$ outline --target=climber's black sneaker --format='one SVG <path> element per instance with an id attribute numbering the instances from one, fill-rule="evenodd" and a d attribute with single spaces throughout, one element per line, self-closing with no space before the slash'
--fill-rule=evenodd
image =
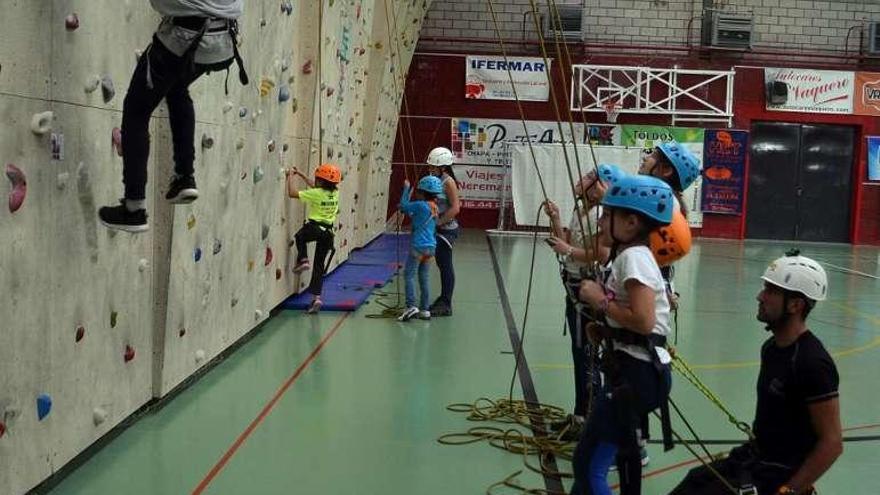
<path id="1" fill-rule="evenodd" d="M 198 197 L 198 192 L 195 181 L 193 176 L 189 175 L 185 176 L 175 176 L 172 180 L 165 198 L 173 204 L 187 204 L 195 201 Z"/>
<path id="2" fill-rule="evenodd" d="M 146 232 L 149 228 L 145 209 L 141 209 L 131 212 L 126 208 L 124 199 L 123 198 L 118 206 L 107 206 L 99 209 L 99 217 L 102 224 L 107 227 L 132 233 L 139 233 Z"/>

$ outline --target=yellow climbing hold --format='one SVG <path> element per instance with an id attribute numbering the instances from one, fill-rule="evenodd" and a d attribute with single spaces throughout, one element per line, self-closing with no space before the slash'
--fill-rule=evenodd
<path id="1" fill-rule="evenodd" d="M 191 213 L 187 221 L 187 226 L 188 230 L 192 230 L 195 227 L 196 223 L 196 219 L 194 215 L 192 214 Z"/>
<path id="2" fill-rule="evenodd" d="M 275 82 L 271 79 L 267 77 L 264 77 L 261 82 L 260 87 L 260 95 L 263 97 L 267 96 L 275 86 Z"/>

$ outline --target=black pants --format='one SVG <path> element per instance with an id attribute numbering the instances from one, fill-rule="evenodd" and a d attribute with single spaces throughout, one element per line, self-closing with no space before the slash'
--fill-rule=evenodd
<path id="1" fill-rule="evenodd" d="M 758 461 L 748 445 L 743 445 L 732 450 L 728 457 L 709 464 L 737 490 L 743 485 L 752 484 L 757 490 L 759 495 L 775 493 L 794 474 L 793 470 L 778 465 L 762 463 Z M 713 473 L 706 466 L 700 466 L 689 471 L 685 479 L 668 495 L 726 495 L 731 493 L 729 488 Z"/>
<path id="2" fill-rule="evenodd" d="M 435 259 L 440 273 L 441 287 L 441 293 L 437 300 L 438 303 L 444 304 L 448 307 L 451 307 L 452 300 L 455 284 L 455 275 L 453 263 L 453 247 L 459 235 L 459 228 L 451 230 L 438 230 L 436 235 L 437 243 L 435 254 Z"/>
<path id="3" fill-rule="evenodd" d="M 149 122 L 152 114 L 164 98 L 168 107 L 174 154 L 175 170 L 176 175 L 193 175 L 195 122 L 195 113 L 188 87 L 201 76 L 210 71 L 226 69 L 233 60 L 211 65 L 193 64 L 187 60 L 172 53 L 154 35 L 153 42 L 140 59 L 134 71 L 128 91 L 124 101 L 122 122 L 123 178 L 126 199 L 144 200 L 147 181 L 147 166 L 150 149 Z M 148 70 L 151 76 L 152 88 L 148 83 Z"/>
<path id="4" fill-rule="evenodd" d="M 295 240 L 297 251 L 297 263 L 306 260 L 308 255 L 307 250 L 307 244 L 310 242 L 316 242 L 315 254 L 311 272 L 311 280 L 307 291 L 316 296 L 321 296 L 327 255 L 333 247 L 334 235 L 332 229 L 310 221 L 305 224 L 295 235 Z"/>
<path id="5" fill-rule="evenodd" d="M 589 386 L 591 379 L 593 382 L 593 389 L 594 395 L 598 393 L 600 386 L 598 378 L 598 370 L 592 370 L 589 365 L 593 350 L 583 330 L 588 320 L 585 315 L 580 315 L 570 297 L 566 297 L 565 303 L 566 309 L 566 319 L 571 340 L 571 351 L 574 369 L 575 395 L 575 405 L 573 413 L 579 416 L 586 416 L 590 399 L 589 392 Z M 578 292 L 573 288 L 569 290 L 575 290 L 574 295 Z"/>

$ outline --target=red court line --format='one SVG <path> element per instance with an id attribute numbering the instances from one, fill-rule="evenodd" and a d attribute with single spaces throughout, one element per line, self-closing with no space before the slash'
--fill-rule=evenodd
<path id="1" fill-rule="evenodd" d="M 328 341 L 333 337 L 350 314 L 346 313 L 339 318 L 331 329 L 321 340 L 308 356 L 278 390 L 273 397 L 264 407 L 260 413 L 238 437 L 235 441 L 194 490 L 192 494 L 197 495 L 202 493 L 225 466 L 232 457 L 260 423 L 265 419 L 280 399 L 320 352 Z"/>

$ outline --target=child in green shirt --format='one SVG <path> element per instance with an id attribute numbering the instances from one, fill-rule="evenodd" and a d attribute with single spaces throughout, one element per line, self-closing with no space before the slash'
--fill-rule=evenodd
<path id="1" fill-rule="evenodd" d="M 291 198 L 300 199 L 307 204 L 307 220 L 301 229 L 295 235 L 295 242 L 297 250 L 296 265 L 293 270 L 295 274 L 310 269 L 307 247 L 308 242 L 316 242 L 314 266 L 308 291 L 313 295 L 313 299 L 307 311 L 310 314 L 318 313 L 322 304 L 321 297 L 323 279 L 326 269 L 327 256 L 333 249 L 334 227 L 339 209 L 339 203 L 337 187 L 341 179 L 341 173 L 338 167 L 332 164 L 323 164 L 316 169 L 314 181 L 294 168 L 287 170 L 287 182 L 288 194 Z M 310 188 L 303 190 L 298 190 L 291 178 L 298 175 Z"/>

